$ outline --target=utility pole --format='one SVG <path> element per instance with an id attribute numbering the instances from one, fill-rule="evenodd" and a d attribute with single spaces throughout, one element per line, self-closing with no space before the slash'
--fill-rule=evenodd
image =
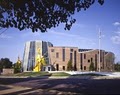
<path id="1" fill-rule="evenodd" d="M 101 32 L 99 27 L 99 73 L 101 68 L 100 59 L 101 54 L 100 51 L 100 47 L 101 43 L 100 45 L 101 37 Z"/>

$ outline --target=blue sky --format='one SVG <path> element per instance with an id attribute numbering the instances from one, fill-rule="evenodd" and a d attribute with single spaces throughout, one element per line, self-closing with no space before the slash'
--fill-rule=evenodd
<path id="1" fill-rule="evenodd" d="M 98 31 L 100 27 L 102 33 L 101 44 L 101 49 L 108 51 L 110 51 L 114 53 L 116 58 L 116 62 L 119 61 L 120 61 L 120 11 L 119 13 L 120 5 L 120 0 L 105 0 L 105 1 L 104 5 L 101 6 L 97 3 L 94 4 L 88 9 L 86 11 L 82 10 L 74 15 L 72 16 L 77 20 L 75 24 L 72 27 L 70 31 L 65 31 L 64 28 L 64 24 L 61 24 L 59 27 L 48 30 L 48 32 L 44 33 L 42 33 L 39 31 L 35 33 L 31 33 L 33 32 L 30 30 L 19 31 L 18 29 L 10 28 L 5 31 L 1 36 L 0 34 L 0 58 L 6 58 L 4 57 L 11 58 L 9 59 L 13 62 L 17 62 L 17 58 L 19 55 L 22 61 L 25 43 L 26 41 L 37 40 L 49 41 L 49 42 L 53 43 L 54 46 L 70 46 L 82 48 L 98 49 L 99 48 L 98 43 Z M 1 31 L 0 29 L 0 33 L 5 30 L 6 29 L 2 29 Z"/>

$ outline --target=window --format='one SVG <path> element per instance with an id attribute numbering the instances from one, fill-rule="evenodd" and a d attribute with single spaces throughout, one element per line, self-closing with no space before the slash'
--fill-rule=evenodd
<path id="1" fill-rule="evenodd" d="M 76 56 L 76 51 L 74 51 L 74 62 L 76 65 L 76 58 L 77 54 Z"/>
<path id="2" fill-rule="evenodd" d="M 100 50 L 100 62 L 102 62 L 102 50 Z"/>
<path id="3" fill-rule="evenodd" d="M 59 64 L 56 64 L 56 69 L 58 72 L 59 68 Z"/>
<path id="4" fill-rule="evenodd" d="M 54 52 L 54 49 L 51 49 L 51 52 Z"/>
<path id="5" fill-rule="evenodd" d="M 80 67 L 82 71 L 83 69 L 83 62 L 82 57 L 82 53 L 80 53 Z"/>
<path id="6" fill-rule="evenodd" d="M 100 62 L 102 62 L 102 50 L 100 50 Z M 99 50 L 98 53 L 99 55 Z"/>
<path id="7" fill-rule="evenodd" d="M 97 71 L 97 54 L 95 54 L 95 67 Z"/>
<path id="8" fill-rule="evenodd" d="M 84 54 L 84 59 L 86 59 L 86 54 Z"/>
<path id="9" fill-rule="evenodd" d="M 104 61 L 105 59 L 104 58 L 104 51 L 102 55 L 103 55 L 102 57 L 103 61 L 102 64 L 103 62 L 103 70 L 104 68 L 104 64 L 105 66 Z"/>
<path id="10" fill-rule="evenodd" d="M 91 62 L 93 62 L 93 58 L 91 58 Z"/>
<path id="11" fill-rule="evenodd" d="M 86 70 L 86 66 L 84 66 L 84 70 Z"/>
<path id="12" fill-rule="evenodd" d="M 90 60 L 87 61 L 90 62 Z"/>
<path id="13" fill-rule="evenodd" d="M 63 61 L 65 61 L 65 49 L 62 50 L 63 57 Z"/>
<path id="14" fill-rule="evenodd" d="M 56 58 L 59 58 L 59 53 L 57 51 L 56 56 Z"/>
<path id="15" fill-rule="evenodd" d="M 48 71 L 50 71 L 50 67 L 48 67 Z"/>
<path id="16" fill-rule="evenodd" d="M 65 70 L 65 66 L 63 66 L 63 70 Z"/>
<path id="17" fill-rule="evenodd" d="M 72 62 L 72 56 L 73 56 L 71 52 L 70 54 L 70 59 Z"/>
<path id="18" fill-rule="evenodd" d="M 82 53 L 80 55 L 81 63 L 81 65 L 83 61 L 82 58 Z"/>
<path id="19" fill-rule="evenodd" d="M 76 63 L 76 57 L 77 55 L 75 50 L 74 52 L 74 70 L 76 71 L 77 70 Z"/>
<path id="20" fill-rule="evenodd" d="M 73 49 L 70 49 L 71 52 L 73 52 Z"/>

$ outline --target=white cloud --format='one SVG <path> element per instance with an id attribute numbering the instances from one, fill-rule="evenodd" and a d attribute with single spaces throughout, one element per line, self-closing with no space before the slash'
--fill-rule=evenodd
<path id="1" fill-rule="evenodd" d="M 63 36 L 70 37 L 74 37 L 79 39 L 86 40 L 86 39 L 89 40 L 87 38 L 79 36 L 80 35 L 71 34 L 59 32 L 55 32 L 53 29 L 51 32 L 50 30 L 50 33 Z"/>
<path id="2" fill-rule="evenodd" d="M 64 32 L 57 32 L 53 30 L 51 31 L 49 31 L 49 33 L 53 33 L 52 34 L 64 37 L 70 37 L 70 38 L 80 42 L 81 43 L 85 43 L 91 45 L 95 45 L 96 44 L 94 40 L 95 39 L 91 39 L 84 37 L 82 37 L 78 35 L 65 33 L 66 32 L 62 33 Z"/>
<path id="3" fill-rule="evenodd" d="M 116 35 L 111 37 L 112 42 L 115 44 L 120 44 L 120 29 L 117 29 L 119 30 L 115 32 L 116 34 Z"/>
<path id="4" fill-rule="evenodd" d="M 120 22 L 114 22 L 113 25 L 116 26 L 120 26 Z"/>
<path id="5" fill-rule="evenodd" d="M 118 27 L 118 31 L 114 32 L 118 35 L 120 35 L 120 29 Z"/>
<path id="6" fill-rule="evenodd" d="M 52 30 L 48 33 L 51 33 L 57 35 L 65 36 L 69 37 L 67 36 L 71 37 L 75 37 L 79 35 L 70 34 L 63 32 L 65 33 L 61 32 L 57 32 L 53 30 Z"/>
<path id="7" fill-rule="evenodd" d="M 111 39 L 114 44 L 120 44 L 120 36 L 113 36 Z"/>
<path id="8" fill-rule="evenodd" d="M 0 34 L 0 38 L 3 39 L 9 39 L 13 37 L 3 34 L 1 36 Z"/>

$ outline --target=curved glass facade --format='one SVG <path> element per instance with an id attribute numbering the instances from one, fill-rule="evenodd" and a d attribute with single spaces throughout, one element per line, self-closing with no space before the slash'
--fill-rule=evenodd
<path id="1" fill-rule="evenodd" d="M 32 41 L 26 42 L 24 50 L 23 61 L 23 71 L 33 71 L 34 65 L 35 67 L 37 53 L 37 49 L 40 48 L 41 56 L 45 56 L 45 57 L 47 61 L 47 63 L 49 63 L 48 60 L 49 62 L 48 55 L 48 46 L 51 46 L 49 47 L 54 46 L 49 42 L 42 41 L 36 40 L 38 41 Z"/>

